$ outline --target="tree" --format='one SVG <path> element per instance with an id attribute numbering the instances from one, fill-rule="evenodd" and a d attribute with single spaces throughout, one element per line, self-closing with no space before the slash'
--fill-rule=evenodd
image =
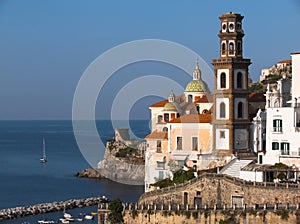
<path id="1" fill-rule="evenodd" d="M 109 222 L 114 224 L 123 223 L 123 208 L 122 201 L 120 199 L 116 199 L 112 201 L 111 201 L 109 205 L 110 214 L 109 212 L 108 216 L 108 220 Z"/>

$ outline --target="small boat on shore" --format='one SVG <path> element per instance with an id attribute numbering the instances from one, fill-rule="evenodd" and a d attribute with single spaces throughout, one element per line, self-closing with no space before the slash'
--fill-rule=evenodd
<path id="1" fill-rule="evenodd" d="M 55 221 L 51 220 L 39 220 L 38 223 L 41 224 L 52 224 L 57 223 Z"/>
<path id="2" fill-rule="evenodd" d="M 95 216 L 99 213 L 95 212 L 91 212 L 92 217 L 93 216 Z"/>
<path id="3" fill-rule="evenodd" d="M 94 216 L 90 215 L 85 215 L 85 217 L 83 217 L 87 220 L 93 220 Z"/>

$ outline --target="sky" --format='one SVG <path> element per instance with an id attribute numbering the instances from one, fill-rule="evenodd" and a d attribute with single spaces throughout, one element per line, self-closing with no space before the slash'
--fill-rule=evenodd
<path id="1" fill-rule="evenodd" d="M 291 0 L 281 1 L 277 0 L 253 1 L 227 0 L 192 0 L 188 1 L 164 0 L 141 1 L 137 0 L 119 1 L 47 0 L 43 1 L 37 0 L 18 1 L 14 0 L 0 0 L 0 120 L 68 119 L 72 118 L 72 104 L 76 87 L 85 70 L 100 55 L 110 49 L 126 42 L 143 39 L 160 39 L 175 42 L 190 48 L 202 57 L 211 66 L 211 59 L 219 57 L 219 41 L 217 35 L 220 28 L 219 15 L 231 11 L 244 15 L 243 28 L 245 32 L 244 43 L 244 57 L 251 59 L 250 73 L 252 80 L 257 81 L 262 68 L 268 67 L 281 60 L 290 59 L 290 53 L 300 51 L 299 41 L 300 37 L 299 23 L 300 19 L 300 4 L 298 0 Z M 141 74 L 158 74 L 171 78 L 185 86 L 191 78 L 178 69 L 168 66 L 163 66 L 159 63 L 145 63 L 127 66 L 113 74 L 101 91 L 95 107 L 97 119 L 109 119 L 113 100 L 123 86 Z M 147 96 L 132 104 L 130 116 L 137 119 L 149 118 L 148 105 L 160 99 L 163 96 Z M 122 105 L 118 114 L 115 118 L 122 117 Z M 138 86 L 135 93 L 139 94 Z M 167 87 L 171 90 L 172 86 Z"/>

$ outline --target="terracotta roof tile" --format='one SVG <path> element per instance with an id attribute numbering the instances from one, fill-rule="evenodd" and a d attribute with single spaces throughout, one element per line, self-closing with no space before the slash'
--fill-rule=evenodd
<path id="1" fill-rule="evenodd" d="M 212 114 L 186 114 L 188 115 L 184 115 L 178 118 L 174 119 L 168 123 L 210 123 L 212 118 L 211 115 Z"/>
<path id="2" fill-rule="evenodd" d="M 290 60 L 283 60 L 277 63 L 278 64 L 289 63 L 293 62 Z"/>
<path id="3" fill-rule="evenodd" d="M 206 95 L 202 96 L 200 99 L 200 97 L 196 97 L 196 98 L 194 102 L 195 103 L 209 103 L 209 101 Z"/>
<path id="4" fill-rule="evenodd" d="M 146 136 L 145 138 L 148 139 L 167 139 L 168 137 L 168 133 L 166 132 L 152 132 L 152 133 Z"/>
<path id="5" fill-rule="evenodd" d="M 165 104 L 169 102 L 168 101 L 167 99 L 162 101 L 161 101 L 150 106 L 148 107 L 164 107 Z"/>

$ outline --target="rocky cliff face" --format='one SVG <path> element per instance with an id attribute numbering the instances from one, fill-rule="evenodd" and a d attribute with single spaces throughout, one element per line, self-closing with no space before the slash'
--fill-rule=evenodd
<path id="1" fill-rule="evenodd" d="M 105 156 L 104 154 L 104 159 L 98 163 L 98 169 L 102 176 L 103 176 L 114 181 L 126 184 L 133 185 L 144 185 L 145 166 L 143 165 L 138 165 L 130 163 L 116 157 L 111 153 L 109 149 L 106 149 Z"/>

